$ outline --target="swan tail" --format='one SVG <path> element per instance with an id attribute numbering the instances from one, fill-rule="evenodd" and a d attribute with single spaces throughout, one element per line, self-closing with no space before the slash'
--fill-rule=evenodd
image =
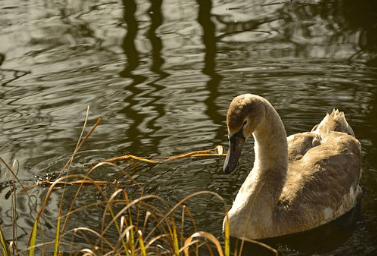
<path id="1" fill-rule="evenodd" d="M 320 134 L 328 133 L 332 131 L 342 132 L 350 135 L 355 136 L 353 129 L 351 127 L 346 120 L 345 115 L 345 114 L 337 109 L 333 109 L 331 113 L 326 115 L 324 119 L 317 125 L 312 129 L 312 132 Z"/>

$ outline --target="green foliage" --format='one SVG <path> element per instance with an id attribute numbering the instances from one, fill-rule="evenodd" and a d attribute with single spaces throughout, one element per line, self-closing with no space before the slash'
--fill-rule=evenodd
<path id="1" fill-rule="evenodd" d="M 36 243 L 37 234 L 38 226 L 38 219 L 36 219 L 34 223 L 33 229 L 32 230 L 30 239 L 29 244 L 28 248 L 29 247 L 30 248 L 29 251 L 29 256 L 34 256 L 35 247 Z"/>
<path id="2" fill-rule="evenodd" d="M 1 226 L 0 228 L 0 244 L 1 244 L 3 248 L 2 251 L 4 256 L 9 256 L 11 255 L 8 247 L 8 244 L 5 239 L 3 233 L 1 229 Z"/>

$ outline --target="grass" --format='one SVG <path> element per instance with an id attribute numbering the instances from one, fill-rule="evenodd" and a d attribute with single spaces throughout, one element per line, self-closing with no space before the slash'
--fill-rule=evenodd
<path id="1" fill-rule="evenodd" d="M 154 255 L 198 255 L 202 254 L 226 256 L 231 255 L 230 247 L 229 226 L 226 227 L 222 243 L 213 235 L 198 229 L 193 216 L 186 202 L 204 194 L 209 194 L 224 204 L 224 216 L 226 216 L 227 208 L 223 198 L 214 192 L 208 191 L 201 191 L 188 196 L 172 206 L 162 198 L 158 196 L 145 194 L 144 188 L 116 163 L 120 161 L 134 160 L 155 164 L 187 157 L 214 156 L 223 156 L 222 147 L 209 150 L 191 152 L 186 154 L 165 158 L 148 159 L 128 155 L 110 159 L 90 165 L 84 174 L 73 174 L 69 171 L 76 155 L 101 121 L 101 117 L 90 131 L 84 136 L 88 113 L 79 140 L 72 155 L 56 179 L 49 179 L 41 180 L 37 185 L 46 186 L 46 193 L 42 201 L 35 208 L 35 218 L 33 226 L 30 232 L 28 246 L 24 248 L 18 248 L 16 229 L 14 227 L 13 238 L 6 237 L 0 228 L 0 243 L 3 255 L 62 255 L 116 255 L 139 256 Z M 46 221 L 45 210 L 53 192 L 59 190 L 61 194 L 57 220 L 53 220 L 55 233 L 53 241 L 48 241 L 45 234 L 46 230 Z M 70 221 L 84 211 L 89 211 L 94 208 L 103 210 L 101 220 L 96 227 L 84 224 L 79 227 L 70 227 Z M 124 177 L 113 181 L 94 180 L 90 175 L 96 170 L 102 168 L 116 168 Z M 80 196 L 87 195 L 88 185 L 101 199 L 83 206 L 77 206 L 77 202 Z M 11 167 L 2 159 L 0 159 L 14 179 L 11 185 L 16 192 L 16 184 L 22 186 L 22 182 L 16 177 L 15 164 Z M 15 202 L 12 209 L 14 222 L 12 226 L 17 227 L 17 210 Z M 12 201 L 16 201 L 17 193 L 12 193 Z M 67 195 L 74 186 L 74 194 Z M 232 255 L 237 255 L 241 253 L 235 251 Z"/>

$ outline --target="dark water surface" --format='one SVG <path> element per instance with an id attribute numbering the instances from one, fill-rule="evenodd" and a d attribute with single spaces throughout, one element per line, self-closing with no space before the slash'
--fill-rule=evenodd
<path id="1" fill-rule="evenodd" d="M 319 1 L 315 0 L 295 1 L 208 1 L 180 0 L 150 1 L 144 0 L 96 1 L 0 0 L 0 84 L 0 155 L 8 164 L 17 160 L 18 178 L 24 179 L 61 169 L 72 154 L 80 134 L 87 107 L 90 106 L 88 126 L 92 126 L 100 115 L 104 119 L 76 158 L 74 166 L 79 167 L 86 163 L 126 154 L 141 156 L 168 156 L 222 145 L 227 147 L 225 116 L 228 105 L 234 96 L 244 93 L 254 93 L 265 97 L 274 105 L 284 122 L 288 135 L 309 130 L 335 107 L 344 112 L 362 145 L 363 175 L 361 181 L 364 195 L 356 212 L 351 229 L 336 231 L 329 241 L 313 245 L 317 233 L 307 237 L 300 248 L 288 245 L 290 241 L 277 241 L 283 255 L 377 255 L 377 85 L 377 6 L 375 1 Z M 230 206 L 253 163 L 252 143 L 245 146 L 238 170 L 230 176 L 222 174 L 223 158 L 187 159 L 155 166 L 142 165 L 131 173 L 140 182 L 144 183 L 147 192 L 159 195 L 173 205 L 184 197 L 197 191 L 208 190 L 219 193 Z M 189 206 L 195 216 L 199 229 L 210 232 L 219 238 L 222 234 L 223 203 L 212 197 L 200 197 Z M 24 194 L 19 194 L 17 203 L 18 221 L 18 247 L 25 248 L 35 216 L 35 211 Z M 8 187 L 2 186 L 0 192 L 0 225 L 7 239 L 12 240 L 12 213 Z M 102 212 L 94 210 L 83 212 L 71 226 L 98 225 Z M 51 219 L 51 226 L 55 226 L 61 191 L 56 191 L 49 202 L 46 215 Z M 37 202 L 45 194 L 46 189 L 37 187 L 27 191 Z M 94 174 L 99 179 L 110 179 L 118 173 L 114 171 Z M 83 205 L 93 199 L 92 190 L 88 189 L 87 194 L 77 203 Z M 10 178 L 5 166 L 1 165 L 1 182 Z M 55 233 L 46 226 L 46 240 L 52 241 Z"/>

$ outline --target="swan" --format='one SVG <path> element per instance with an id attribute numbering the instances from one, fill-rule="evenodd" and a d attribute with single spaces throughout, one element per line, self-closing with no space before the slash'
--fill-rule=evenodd
<path id="1" fill-rule="evenodd" d="M 286 131 L 279 115 L 272 105 L 264 98 L 257 95 L 245 94 L 235 97 L 232 101 L 227 112 L 226 120 L 229 140 L 229 149 L 224 164 L 224 172 L 228 174 L 235 169 L 242 150 L 242 146 L 249 137 L 253 134 L 255 157 L 254 166 L 241 187 L 231 208 L 223 222 L 223 230 L 229 222 L 230 236 L 242 239 L 261 239 L 280 236 L 305 231 L 324 224 L 344 214 L 354 206 L 361 189 L 358 184 L 361 173 L 360 165 L 361 149 L 360 142 L 356 139 L 353 131 L 345 119 L 344 113 L 336 110 L 326 115 L 324 119 L 309 132 L 300 133 L 292 135 L 287 138 Z"/>

